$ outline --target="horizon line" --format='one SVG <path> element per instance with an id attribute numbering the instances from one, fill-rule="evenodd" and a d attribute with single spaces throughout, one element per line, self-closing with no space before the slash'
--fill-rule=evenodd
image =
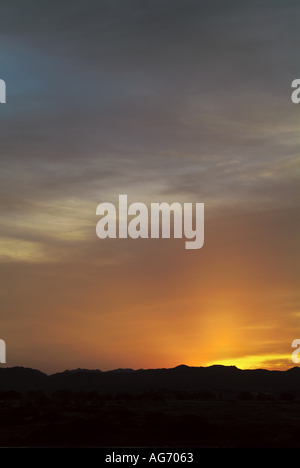
<path id="1" fill-rule="evenodd" d="M 233 368 L 242 371 L 250 371 L 261 370 L 271 372 L 286 372 L 296 368 L 300 369 L 300 367 L 296 365 L 290 367 L 286 369 L 280 369 L 259 367 L 247 368 L 242 368 L 235 365 L 224 364 L 214 363 L 216 364 L 202 365 L 196 366 L 184 364 L 180 364 L 173 367 L 160 367 L 152 368 L 154 367 L 144 368 L 136 368 L 122 367 L 104 370 L 97 368 L 66 368 L 65 370 L 49 373 L 46 372 L 34 367 L 18 365 L 12 366 L 1 366 L 0 369 L 25 369 L 30 370 L 37 371 L 48 376 L 65 373 L 66 372 L 97 372 L 101 373 L 118 372 L 132 372 L 158 370 L 173 370 L 182 367 L 193 369 L 198 368 L 206 369 L 214 367 Z"/>

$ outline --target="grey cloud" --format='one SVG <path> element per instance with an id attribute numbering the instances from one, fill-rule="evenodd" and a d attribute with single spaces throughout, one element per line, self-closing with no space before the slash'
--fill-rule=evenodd
<path id="1" fill-rule="evenodd" d="M 251 2 L 221 1 L 144 1 L 130 2 L 100 1 L 44 2 L 14 0 L 0 2 L 0 23 L 3 42 L 3 72 L 12 78 L 7 83 L 9 99 L 1 115 L 2 206 L 8 210 L 27 209 L 29 213 L 36 209 L 35 200 L 56 200 L 62 197 L 80 196 L 92 200 L 110 188 L 131 187 L 149 183 L 163 194 L 179 194 L 234 197 L 242 192 L 246 198 L 265 191 L 270 199 L 284 193 L 285 202 L 295 199 L 295 180 L 284 172 L 282 181 L 260 177 L 263 171 L 285 167 L 282 161 L 296 156 L 299 144 L 297 120 L 298 110 L 290 101 L 290 83 L 299 69 L 296 37 L 299 37 L 297 17 L 298 5 L 293 1 L 255 1 Z"/>

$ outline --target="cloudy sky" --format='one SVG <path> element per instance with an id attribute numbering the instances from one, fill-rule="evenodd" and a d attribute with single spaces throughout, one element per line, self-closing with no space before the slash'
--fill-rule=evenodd
<path id="1" fill-rule="evenodd" d="M 6 104 L 0 104 L 0 308 L 1 338 L 6 342 L 6 366 L 31 366 L 49 374 L 77 367 L 107 370 L 121 367 L 144 368 L 223 364 L 246 368 L 288 369 L 293 366 L 291 342 L 299 337 L 299 189 L 300 107 L 291 102 L 291 82 L 300 76 L 299 47 L 299 4 L 296 0 L 206 1 L 175 0 L 39 1 L 0 1 L 0 78 L 6 81 Z M 96 234 L 96 206 L 105 201 L 118 205 L 119 194 L 127 194 L 129 203 L 176 202 L 205 203 L 205 242 L 200 250 L 185 250 L 183 239 L 99 239 Z"/>

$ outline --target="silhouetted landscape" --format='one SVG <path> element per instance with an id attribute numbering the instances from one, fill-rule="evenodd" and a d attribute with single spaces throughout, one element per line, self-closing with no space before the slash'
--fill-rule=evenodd
<path id="1" fill-rule="evenodd" d="M 182 365 L 171 369 L 152 369 L 144 370 L 120 369 L 109 371 L 79 369 L 48 375 L 34 369 L 18 367 L 0 369 L 0 446 L 5 447 L 213 447 L 225 448 L 236 447 L 295 448 L 300 446 L 297 430 L 300 420 L 300 369 L 295 367 L 286 371 L 250 370 L 241 370 L 233 366 L 190 367 Z"/>

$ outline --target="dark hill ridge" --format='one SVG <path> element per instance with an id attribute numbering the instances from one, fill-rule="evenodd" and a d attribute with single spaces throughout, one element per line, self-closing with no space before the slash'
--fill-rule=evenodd
<path id="1" fill-rule="evenodd" d="M 68 389 L 74 391 L 91 391 L 95 390 L 103 394 L 109 392 L 114 394 L 121 392 L 136 393 L 159 390 L 180 390 L 188 392 L 203 390 L 234 392 L 240 391 L 261 392 L 293 392 L 300 395 L 300 367 L 295 367 L 285 371 L 271 371 L 262 369 L 248 370 L 241 370 L 234 366 L 215 365 L 208 367 L 190 367 L 183 364 L 174 368 L 150 369 L 145 370 L 119 369 L 108 371 L 81 369 L 69 370 L 59 373 L 48 375 L 38 370 L 22 367 L 0 368 L 0 391 L 14 390 L 21 392 L 33 389 L 50 393 L 59 389 Z"/>

